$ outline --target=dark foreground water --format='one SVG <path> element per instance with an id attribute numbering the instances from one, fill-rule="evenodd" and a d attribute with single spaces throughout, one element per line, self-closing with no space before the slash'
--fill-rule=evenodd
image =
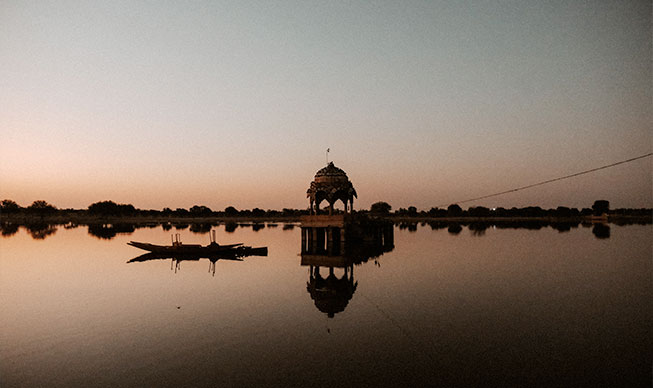
<path id="1" fill-rule="evenodd" d="M 589 228 L 574 228 L 563 233 L 551 228 L 536 230 L 519 229 L 453 230 L 419 227 L 415 230 L 394 228 L 394 250 L 354 267 L 352 286 L 326 300 L 314 300 L 310 293 L 309 267 L 301 266 L 301 229 L 279 226 L 254 230 L 250 225 L 228 233 L 223 225 L 216 228 L 220 243 L 243 242 L 251 246 L 269 246 L 269 257 L 247 257 L 241 262 L 218 260 L 214 275 L 208 259 L 181 262 L 178 268 L 171 260 L 128 263 L 143 252 L 126 244 L 129 240 L 168 243 L 171 233 L 180 232 L 185 243 L 209 243 L 209 235 L 147 227 L 108 240 L 89 235 L 87 226 L 30 235 L 24 228 L 0 241 L 0 387 L 177 386 L 277 386 L 328 387 L 351 386 L 389 387 L 410 386 L 632 386 L 651 386 L 652 348 L 652 226 L 611 226 L 608 238 L 597 238 Z M 328 302 L 345 308 L 328 318 Z M 340 279 L 345 271 L 336 268 L 334 275 Z"/>

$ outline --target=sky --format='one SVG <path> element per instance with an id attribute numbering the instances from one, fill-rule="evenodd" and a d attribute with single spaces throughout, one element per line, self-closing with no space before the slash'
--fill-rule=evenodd
<path id="1" fill-rule="evenodd" d="M 0 2 L 0 198 L 11 198 L 24 207 L 41 198 L 60 208 L 85 208 L 96 201 L 111 200 L 145 209 L 186 208 L 198 204 L 220 211 L 226 207 L 274 209 L 307 207 L 306 191 L 315 173 L 329 161 L 346 171 L 358 193 L 354 208 L 367 208 L 376 201 L 386 201 L 395 209 L 412 206 L 425 210 L 578 172 L 649 153 L 652 149 L 653 98 L 651 1 L 531 1 L 66 1 L 22 1 Z M 596 199 L 608 199 L 613 207 L 653 207 L 652 161 L 650 157 L 602 171 L 472 203 L 462 206 L 496 206 L 590 207 Z"/>

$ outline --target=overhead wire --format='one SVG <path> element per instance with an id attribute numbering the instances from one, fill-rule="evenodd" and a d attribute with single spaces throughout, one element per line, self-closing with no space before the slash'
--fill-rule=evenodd
<path id="1" fill-rule="evenodd" d="M 496 193 L 482 196 L 461 201 L 453 202 L 451 203 L 458 204 L 465 203 L 506 194 L 515 192 L 538 186 L 562 180 L 578 176 L 609 168 L 641 159 L 652 156 L 653 152 L 647 154 L 624 160 L 599 167 L 552 179 L 547 180 L 532 184 Z M 448 206 L 446 205 L 439 205 L 439 207 Z"/>

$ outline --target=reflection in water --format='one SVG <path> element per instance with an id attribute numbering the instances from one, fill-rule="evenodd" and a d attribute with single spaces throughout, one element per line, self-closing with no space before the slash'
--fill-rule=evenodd
<path id="1" fill-rule="evenodd" d="M 166 241 L 170 234 L 158 229 L 137 229 L 131 239 L 120 235 L 110 241 L 94 239 L 85 228 L 70 231 L 60 228 L 54 236 L 34 241 L 24 228 L 14 237 L 0 239 L 0 256 L 3 261 L 0 292 L 6 299 L 0 319 L 3 343 L 0 365 L 1 386 L 78 386 L 89 380 L 100 386 L 253 386 L 373 386 L 377 387 L 562 386 L 650 386 L 651 335 L 650 226 L 619 228 L 610 224 L 613 232 L 609 240 L 599 240 L 591 232 L 596 224 L 561 235 L 547 227 L 539 232 L 488 228 L 485 237 L 474 238 L 468 229 L 457 236 L 449 235 L 446 222 L 435 232 L 420 224 L 416 233 L 395 229 L 392 253 L 367 248 L 365 240 L 346 240 L 342 249 L 317 245 L 297 258 L 297 245 L 302 235 L 298 223 L 293 231 L 239 229 L 227 239 L 270 245 L 273 261 L 243 257 L 245 263 L 221 262 L 220 272 L 205 258 L 158 260 L 124 265 L 127 260 L 141 253 L 124 246 L 125 240 Z"/>
<path id="2" fill-rule="evenodd" d="M 602 223 L 595 223 L 592 229 L 592 233 L 594 234 L 596 238 L 601 239 L 606 239 L 610 238 L 610 226 L 606 224 Z"/>
<path id="3" fill-rule="evenodd" d="M 13 235 L 17 233 L 19 227 L 19 223 L 9 222 L 4 222 L 0 223 L 0 232 L 3 237 L 8 237 Z"/>
<path id="4" fill-rule="evenodd" d="M 136 225 L 127 223 L 117 223 L 113 224 L 88 224 L 88 233 L 93 236 L 101 239 L 105 239 L 109 240 L 113 238 L 118 234 L 130 234 L 134 232 L 136 228 Z"/>
<path id="5" fill-rule="evenodd" d="M 520 229 L 539 230 L 546 227 L 550 227 L 562 233 L 571 231 L 571 229 L 581 226 L 581 220 L 544 220 L 538 219 L 534 220 L 522 219 L 517 220 L 513 219 L 483 220 L 484 221 L 468 220 L 463 219 L 456 221 L 449 221 L 435 220 L 421 223 L 420 226 L 428 225 L 433 230 L 447 229 L 450 234 L 456 235 L 462 232 L 464 225 L 468 228 L 472 235 L 477 237 L 484 236 L 486 230 L 490 228 L 505 229 Z M 417 230 L 418 222 L 412 222 L 402 221 L 397 223 L 401 230 L 406 230 L 413 232 Z"/>
<path id="6" fill-rule="evenodd" d="M 462 226 L 460 224 L 456 223 L 450 223 L 448 227 L 448 232 L 451 234 L 455 235 L 459 234 L 462 230 Z"/>
<path id="7" fill-rule="evenodd" d="M 416 222 L 407 222 L 403 221 L 405 222 L 401 222 L 398 224 L 400 230 L 406 230 L 406 229 L 410 232 L 415 232 L 417 231 L 418 223 Z"/>
<path id="8" fill-rule="evenodd" d="M 171 245 L 159 245 L 132 241 L 127 244 L 151 252 L 132 259 L 127 263 L 138 262 L 171 258 L 171 270 L 174 266 L 175 274 L 180 267 L 182 261 L 198 261 L 202 258 L 208 258 L 210 262 L 209 271 L 215 276 L 215 264 L 220 259 L 229 260 L 242 261 L 241 257 L 254 256 L 267 256 L 268 251 L 266 247 L 251 248 L 240 243 L 224 245 L 218 244 L 216 240 L 216 235 L 215 231 L 209 235 L 211 242 L 208 246 L 202 246 L 198 244 L 182 244 L 178 233 Z"/>
<path id="9" fill-rule="evenodd" d="M 181 230 L 190 228 L 191 233 L 205 234 L 220 223 L 188 223 L 163 221 L 165 222 L 129 223 L 124 222 L 108 223 L 77 223 L 71 222 L 63 224 L 49 223 L 41 221 L 27 222 L 4 221 L 0 223 L 0 236 L 7 237 L 15 235 L 22 225 L 34 239 L 44 239 L 54 234 L 60 225 L 69 230 L 84 225 L 88 227 L 88 233 L 97 238 L 109 240 L 120 234 L 131 234 L 140 228 L 155 228 L 159 226 L 166 232 L 172 229 Z M 505 219 L 501 220 L 470 221 L 466 220 L 451 221 L 435 220 L 418 223 L 405 221 L 397 222 L 399 229 L 414 232 L 420 227 L 429 227 L 433 230 L 447 229 L 448 233 L 456 235 L 462 232 L 463 228 L 467 227 L 473 236 L 483 236 L 488 228 L 505 229 L 520 229 L 539 230 L 543 228 L 550 227 L 562 233 L 570 231 L 581 226 L 591 228 L 593 233 L 597 238 L 604 239 L 610 238 L 610 226 L 605 223 L 597 223 L 589 221 L 530 220 L 526 219 L 514 220 Z M 238 223 L 234 221 L 228 221 L 224 223 L 225 232 L 232 233 L 239 227 L 252 227 L 252 231 L 259 231 L 266 227 L 264 222 L 245 223 Z M 621 219 L 612 224 L 618 226 L 634 224 L 642 225 L 650 224 L 650 221 L 635 220 L 631 221 Z M 282 230 L 291 230 L 295 227 L 295 223 L 284 223 Z M 267 228 L 275 228 L 277 223 L 268 223 Z"/>
<path id="10" fill-rule="evenodd" d="M 350 264 L 344 267 L 344 273 L 340 278 L 335 275 L 333 266 L 327 267 L 329 272 L 327 277 L 323 278 L 320 272 L 320 266 L 311 265 L 309 271 L 309 280 L 307 283 L 307 290 L 316 306 L 321 312 L 326 313 L 329 318 L 333 318 L 335 314 L 344 311 L 349 301 L 352 298 L 358 283 L 354 281 L 353 268 L 353 264 Z"/>
<path id="11" fill-rule="evenodd" d="M 190 230 L 192 233 L 201 234 L 205 234 L 210 232 L 213 226 L 211 223 L 192 223 L 190 226 Z"/>
<path id="12" fill-rule="evenodd" d="M 147 253 L 130 260 L 126 263 L 143 262 L 157 260 L 162 260 L 171 259 L 171 269 L 176 273 L 180 269 L 182 261 L 198 261 L 205 258 L 209 260 L 209 265 L 208 272 L 215 276 L 216 264 L 218 260 L 243 261 L 242 257 L 253 256 L 252 254 L 246 254 L 241 251 L 236 251 L 232 252 L 214 253 L 206 255 L 181 254 L 161 253 Z M 256 256 L 267 256 L 267 249 L 264 254 L 257 253 Z"/>
<path id="13" fill-rule="evenodd" d="M 485 235 L 485 232 L 489 225 L 484 223 L 478 222 L 473 222 L 469 224 L 468 228 L 472 233 L 473 236 L 481 236 Z"/>
<path id="14" fill-rule="evenodd" d="M 359 265 L 373 259 L 376 265 L 379 265 L 377 259 L 386 252 L 394 250 L 394 232 L 392 223 L 382 222 L 367 224 L 315 227 L 311 227 L 311 221 L 302 223 L 301 266 L 309 266 L 309 279 L 307 283 L 307 290 L 315 304 L 316 308 L 332 319 L 336 313 L 343 312 L 352 298 L 358 284 L 354 279 L 354 265 Z M 324 272 L 329 273 L 324 277 Z"/>
<path id="15" fill-rule="evenodd" d="M 45 238 L 56 233 L 57 229 L 55 225 L 44 223 L 33 223 L 25 226 L 28 232 L 32 237 L 34 239 L 40 240 Z"/>

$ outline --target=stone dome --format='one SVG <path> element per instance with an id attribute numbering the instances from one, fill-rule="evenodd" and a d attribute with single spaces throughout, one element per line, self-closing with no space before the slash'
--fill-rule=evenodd
<path id="1" fill-rule="evenodd" d="M 317 171 L 315 175 L 316 179 L 325 177 L 340 178 L 346 178 L 348 181 L 347 174 L 343 170 L 335 166 L 333 162 L 330 162 L 327 166 Z"/>
<path id="2" fill-rule="evenodd" d="M 331 161 L 327 166 L 317 171 L 314 180 L 307 191 L 307 196 L 310 200 L 310 204 L 311 212 L 318 213 L 320 201 L 326 200 L 329 204 L 329 213 L 332 213 L 334 203 L 339 200 L 343 202 L 346 212 L 349 204 L 353 210 L 353 198 L 358 196 L 356 191 L 343 170 L 337 167 Z"/>

